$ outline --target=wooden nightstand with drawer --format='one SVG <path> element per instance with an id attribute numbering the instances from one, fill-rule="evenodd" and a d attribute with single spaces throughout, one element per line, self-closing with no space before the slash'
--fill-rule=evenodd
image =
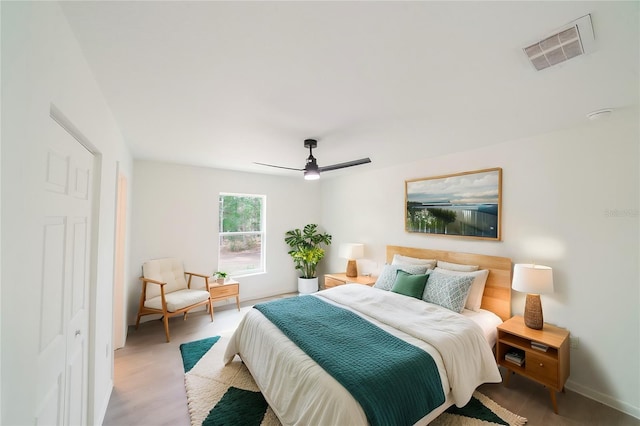
<path id="1" fill-rule="evenodd" d="M 510 373 L 514 372 L 544 385 L 548 387 L 555 414 L 559 413 L 556 398 L 556 391 L 564 391 L 564 385 L 570 374 L 570 356 L 569 333 L 566 329 L 553 326 L 545 323 L 542 330 L 532 329 L 526 326 L 522 316 L 515 316 L 497 327 L 498 335 L 496 350 L 496 359 L 498 364 L 508 370 L 504 382 L 505 386 L 508 385 Z M 509 360 L 511 353 L 519 354 L 522 358 L 521 364 Z M 537 343 L 544 349 L 533 348 Z"/>
<path id="2" fill-rule="evenodd" d="M 228 279 L 222 284 L 220 284 L 215 281 L 209 281 L 209 289 L 210 295 L 212 302 L 220 301 L 235 297 L 238 311 L 240 311 L 239 298 L 239 282 L 232 279 Z"/>
<path id="3" fill-rule="evenodd" d="M 376 277 L 368 276 L 347 277 L 345 273 L 334 273 L 330 274 L 324 274 L 324 289 L 329 288 L 350 283 L 356 283 L 370 286 L 374 285 L 376 281 Z"/>

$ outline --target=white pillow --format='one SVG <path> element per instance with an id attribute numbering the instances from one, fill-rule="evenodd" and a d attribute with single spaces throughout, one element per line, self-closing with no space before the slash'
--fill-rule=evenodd
<path id="1" fill-rule="evenodd" d="M 479 265 L 468 265 L 446 262 L 438 260 L 437 263 L 437 267 L 444 269 L 455 271 L 471 272 L 479 270 Z"/>
<path id="2" fill-rule="evenodd" d="M 441 273 L 435 270 L 431 271 L 422 297 L 424 301 L 442 306 L 457 313 L 462 313 L 474 278 L 470 276 L 456 276 Z"/>
<path id="3" fill-rule="evenodd" d="M 470 276 L 474 278 L 465 304 L 465 308 L 476 312 L 480 310 L 484 289 L 489 272 L 489 270 L 481 270 L 470 272 L 448 270 L 436 266 L 435 271 L 449 275 L 466 276 Z"/>
<path id="4" fill-rule="evenodd" d="M 425 259 L 417 258 L 395 254 L 394 254 L 391 265 L 427 265 L 427 269 L 433 269 L 436 267 L 437 259 Z"/>

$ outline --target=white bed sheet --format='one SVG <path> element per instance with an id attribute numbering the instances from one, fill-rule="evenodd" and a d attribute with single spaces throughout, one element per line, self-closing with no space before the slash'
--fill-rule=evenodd
<path id="1" fill-rule="evenodd" d="M 268 402 L 284 425 L 299 425 L 309 424 L 326 425 L 346 424 L 355 425 L 367 425 L 366 416 L 361 407 L 348 391 L 285 336 L 282 332 L 257 310 L 251 310 L 245 317 L 232 337 L 225 355 L 225 362 L 229 362 L 238 353 L 249 369 Z M 357 313 L 392 334 L 423 349 L 432 356 L 437 365 L 446 398 L 445 403 L 420 420 L 417 424 L 427 424 L 440 414 L 454 402 L 460 402 L 460 391 L 454 399 L 444 361 L 438 349 L 417 337 L 362 313 Z M 315 295 L 331 303 L 341 305 L 335 298 L 341 299 L 344 292 L 353 293 L 347 298 L 356 296 L 362 292 L 369 292 L 376 296 L 373 304 L 369 304 L 367 309 L 375 309 L 382 299 L 378 300 L 380 290 L 353 284 L 335 288 Z M 385 291 L 398 304 L 409 305 L 423 302 Z M 500 375 L 493 361 L 494 370 L 482 376 L 484 381 L 500 381 Z M 465 370 L 452 373 L 455 380 L 460 381 L 462 377 L 467 375 Z M 462 387 L 475 389 L 480 383 L 465 383 Z M 446 356 L 446 362 L 451 363 L 451 356 Z M 332 300 L 322 297 L 332 295 Z M 404 314 L 410 310 L 404 308 Z M 490 346 L 483 349 L 490 351 Z"/>
<path id="2" fill-rule="evenodd" d="M 497 326 L 503 323 L 501 318 L 493 312 L 481 309 L 479 311 L 475 311 L 464 309 L 462 315 L 472 320 L 480 326 L 487 341 L 492 348 L 495 346 L 497 338 Z"/>

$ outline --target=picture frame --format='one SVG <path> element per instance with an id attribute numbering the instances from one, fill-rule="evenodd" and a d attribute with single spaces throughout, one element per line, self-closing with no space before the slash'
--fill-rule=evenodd
<path id="1" fill-rule="evenodd" d="M 502 168 L 490 168 L 485 169 L 405 181 L 405 230 L 411 233 L 501 241 Z"/>

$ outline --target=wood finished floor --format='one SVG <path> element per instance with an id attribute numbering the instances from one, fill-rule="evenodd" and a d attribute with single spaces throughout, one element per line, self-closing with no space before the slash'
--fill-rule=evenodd
<path id="1" fill-rule="evenodd" d="M 215 309 L 215 321 L 211 323 L 208 314 L 201 312 L 190 314 L 186 322 L 180 317 L 170 319 L 171 342 L 166 344 L 161 321 L 152 321 L 141 324 L 138 330 L 130 329 L 125 347 L 116 351 L 114 387 L 103 424 L 107 426 L 142 426 L 151 425 L 190 426 L 184 382 L 184 375 L 179 347 L 182 343 L 216 335 L 230 335 L 251 305 L 244 303 L 240 312 L 235 309 L 235 303 Z M 484 384 L 479 390 L 507 409 L 527 418 L 529 426 L 556 426 L 599 425 L 606 426 L 640 426 L 639 420 L 571 391 L 558 394 L 559 416 L 553 412 L 547 389 L 515 374 L 511 379 L 509 387 L 505 387 L 501 384 Z"/>

